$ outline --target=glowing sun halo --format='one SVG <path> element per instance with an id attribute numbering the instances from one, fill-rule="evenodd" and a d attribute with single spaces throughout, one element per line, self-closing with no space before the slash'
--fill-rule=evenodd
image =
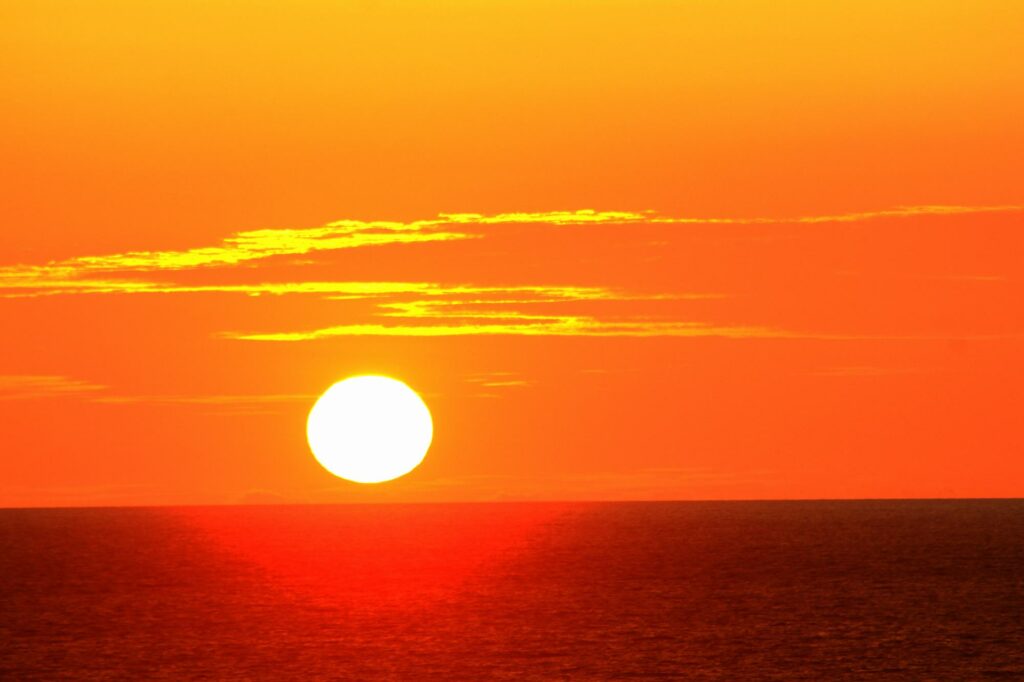
<path id="1" fill-rule="evenodd" d="M 433 428 L 430 412 L 421 398 L 403 382 L 388 377 L 367 375 L 348 378 L 331 386 L 315 403 L 308 416 L 307 437 L 312 452 L 321 465 L 336 476 L 360 483 L 376 483 L 395 479 L 411 471 L 423 460 L 432 440 Z"/>

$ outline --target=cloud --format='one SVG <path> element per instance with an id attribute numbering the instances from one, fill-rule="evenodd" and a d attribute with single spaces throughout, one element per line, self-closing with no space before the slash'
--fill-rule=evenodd
<path id="1" fill-rule="evenodd" d="M 501 397 L 501 392 L 507 389 L 518 389 L 536 386 L 537 381 L 524 379 L 520 375 L 510 372 L 487 372 L 474 374 L 465 377 L 464 381 L 474 387 L 478 391 L 472 395 L 483 398 L 494 398 Z"/>
<path id="2" fill-rule="evenodd" d="M 235 293 L 249 296 L 299 294 L 313 294 L 333 298 L 355 297 L 359 298 L 397 293 L 427 293 L 434 285 L 426 283 L 392 282 L 336 282 L 324 281 L 235 284 L 181 284 L 148 281 L 99 279 L 48 279 L 34 275 L 21 279 L 12 275 L 4 279 L 4 273 L 0 272 L 0 289 L 7 288 L 19 290 L 4 297 L 30 297 L 46 295 L 84 293 L 91 294 L 174 294 Z"/>
<path id="3" fill-rule="evenodd" d="M 417 289 L 416 293 L 433 294 L 398 300 L 385 300 L 378 303 L 374 319 L 308 330 L 259 332 L 222 332 L 221 337 L 235 340 L 288 342 L 307 341 L 346 336 L 400 336 L 423 337 L 472 336 L 591 336 L 650 337 L 657 336 L 746 338 L 783 335 L 765 328 L 708 325 L 698 322 L 632 317 L 605 318 L 568 312 L 537 312 L 537 308 L 570 308 L 575 304 L 632 301 L 676 301 L 722 298 L 721 294 L 631 294 L 602 287 L 541 286 L 505 287 L 482 287 L 460 286 Z"/>
<path id="4" fill-rule="evenodd" d="M 283 255 L 303 255 L 316 252 L 384 245 L 464 239 L 472 237 L 468 233 L 446 231 L 440 228 L 451 223 L 441 220 L 427 220 L 410 222 L 339 220 L 320 227 L 264 229 L 239 232 L 225 239 L 219 245 L 181 250 L 129 252 L 104 256 L 83 256 L 60 263 L 72 269 L 91 271 L 161 271 L 190 269 L 212 266 L 228 266 Z"/>
<path id="5" fill-rule="evenodd" d="M 494 372 L 488 372 L 471 374 L 464 379 L 467 383 L 487 387 L 526 386 L 536 383 L 522 378 L 517 374 L 512 372 L 496 371 Z"/>
<path id="6" fill-rule="evenodd" d="M 851 223 L 886 218 L 905 218 L 921 216 L 942 216 L 989 213 L 1008 213 L 1024 211 L 1024 205 L 962 206 L 958 205 L 918 205 L 870 211 L 823 215 L 811 215 L 786 218 L 764 217 L 742 218 L 679 218 L 652 216 L 648 222 L 659 224 L 719 224 L 742 225 L 803 224 Z"/>
<path id="7" fill-rule="evenodd" d="M 502 213 L 490 215 L 471 213 L 446 213 L 432 219 L 407 222 L 340 220 L 315 228 L 260 229 L 236 233 L 215 245 L 174 251 L 136 251 L 100 256 L 81 256 L 42 265 L 13 265 L 0 267 L 0 297 L 30 297 L 80 294 L 103 295 L 183 295 L 234 294 L 245 296 L 314 296 L 322 299 L 371 301 L 376 307 L 360 317 L 310 329 L 235 330 L 218 333 L 221 338 L 250 341 L 296 342 L 347 336 L 494 336 L 683 337 L 774 338 L 808 335 L 759 326 L 723 325 L 663 315 L 659 317 L 611 315 L 604 303 L 629 301 L 644 302 L 722 298 L 722 293 L 636 293 L 598 286 L 520 284 L 507 286 L 486 286 L 470 283 L 371 281 L 305 281 L 220 283 L 202 274 L 247 266 L 243 274 L 261 272 L 253 266 L 271 258 L 392 244 L 416 244 L 488 237 L 496 225 L 519 224 L 566 226 L 647 224 L 652 225 L 751 225 L 848 223 L 878 219 L 1022 211 L 1022 206 L 974 206 L 928 205 L 841 214 L 797 217 L 712 218 L 663 216 L 652 211 L 604 211 L 590 210 Z M 180 281 L 185 270 L 192 271 L 187 281 Z M 290 264 L 301 269 L 305 263 Z"/>
<path id="8" fill-rule="evenodd" d="M 372 319 L 314 330 L 274 332 L 226 332 L 219 334 L 222 338 L 267 341 L 305 341 L 338 336 L 456 336 L 479 335 L 560 336 L 765 336 L 769 330 L 740 327 L 720 327 L 691 322 L 622 319 L 604 320 L 591 315 L 539 313 L 530 311 L 538 306 L 631 301 L 675 301 L 716 299 L 724 296 L 716 293 L 634 294 L 605 287 L 548 285 L 500 286 L 444 285 L 426 282 L 293 282 L 220 285 L 164 284 L 149 282 L 118 282 L 78 282 L 80 293 L 236 293 L 250 296 L 312 294 L 331 299 L 378 301 L 372 317 L 416 323 L 383 323 Z M 62 293 L 67 282 L 52 282 L 54 288 L 48 293 Z"/>
<path id="9" fill-rule="evenodd" d="M 762 327 L 719 326 L 695 322 L 665 322 L 641 320 L 607 321 L 588 316 L 556 315 L 542 316 L 534 315 L 494 323 L 420 324 L 414 325 L 366 323 L 342 325 L 305 331 L 283 332 L 223 332 L 220 337 L 238 340 L 284 342 L 308 341 L 345 336 L 401 336 L 424 337 L 475 336 L 649 337 L 785 338 L 792 335 L 785 332 Z"/>
<path id="10" fill-rule="evenodd" d="M 503 213 L 490 216 L 476 213 L 454 214 L 441 214 L 440 219 L 449 221 L 453 225 L 547 224 L 556 226 L 566 225 L 649 223 L 654 224 L 723 224 L 736 225 L 844 223 L 865 221 L 881 218 L 901 218 L 925 215 L 936 216 L 987 213 L 1024 212 L 1024 205 L 965 206 L 961 205 L 916 205 L 879 210 L 822 215 L 811 215 L 792 217 L 679 217 L 663 216 L 654 211 L 598 211 L 590 209 L 567 211 Z"/>
<path id="11" fill-rule="evenodd" d="M 286 403 L 311 401 L 317 397 L 312 394 L 274 394 L 258 395 L 249 394 L 247 395 L 146 395 L 106 396 L 95 398 L 93 402 L 112 404 L 186 404 L 237 407 L 272 405 Z"/>
<path id="12" fill-rule="evenodd" d="M 272 228 L 237 232 L 217 244 L 181 250 L 135 251 L 95 256 L 81 256 L 45 264 L 14 264 L 0 267 L 0 296 L 13 297 L 81 293 L 101 294 L 122 293 L 199 293 L 203 292 L 278 293 L 325 293 L 315 288 L 330 283 L 307 283 L 305 290 L 299 285 L 211 285 L 189 286 L 140 278 L 141 275 L 252 265 L 271 258 L 386 245 L 444 242 L 486 237 L 487 228 L 510 224 L 550 225 L 554 227 L 604 224 L 705 225 L 753 225 L 851 223 L 882 218 L 897 218 L 1023 211 L 1024 205 L 981 206 L 927 205 L 829 215 L 789 217 L 665 217 L 653 211 L 602 211 L 587 209 L 570 211 L 514 212 L 489 215 L 474 213 L 442 213 L 436 218 L 406 222 L 342 220 L 311 228 Z M 286 292 L 269 290 L 273 287 L 293 287 Z"/>
<path id="13" fill-rule="evenodd" d="M 12 401 L 72 398 L 93 403 L 113 405 L 196 405 L 223 408 L 237 414 L 270 413 L 274 411 L 269 408 L 285 404 L 311 402 L 317 397 L 312 394 L 253 394 L 231 395 L 123 395 L 111 394 L 109 386 L 85 380 L 59 375 L 0 375 L 0 401 Z"/>
<path id="14" fill-rule="evenodd" d="M 859 366 L 845 366 L 827 367 L 811 372 L 814 376 L 833 377 L 879 377 L 918 374 L 932 373 L 938 370 L 916 367 L 886 367 L 867 365 Z"/>
<path id="15" fill-rule="evenodd" d="M 106 386 L 83 380 L 75 379 L 59 375 L 0 375 L 0 401 L 9 400 L 29 400 L 74 397 L 81 397 L 105 390 Z"/>
<path id="16" fill-rule="evenodd" d="M 240 416 L 271 415 L 280 414 L 283 408 L 292 404 L 311 404 L 318 396 L 311 394 L 270 394 L 156 395 L 103 395 L 90 398 L 91 402 L 109 405 L 123 405 L 196 406 L 202 408 L 204 413 L 222 416 Z"/>
<path id="17" fill-rule="evenodd" d="M 424 297 L 422 301 L 392 304 L 397 308 L 404 306 L 416 307 L 428 305 L 432 299 L 467 295 L 490 296 L 505 294 L 516 296 L 529 296 L 537 303 L 564 300 L 625 300 L 631 297 L 604 287 L 563 286 L 557 285 L 485 286 L 423 282 L 367 281 L 323 281 L 269 282 L 238 284 L 181 284 L 131 280 L 18 280 L 12 277 L 5 280 L 0 272 L 0 289 L 7 287 L 17 291 L 0 294 L 0 297 L 16 298 L 78 293 L 83 294 L 239 294 L 249 296 L 313 295 L 333 300 L 362 300 L 409 295 Z M 646 300 L 661 298 L 688 299 L 721 297 L 717 294 L 671 294 L 671 295 L 632 297 Z"/>
<path id="18" fill-rule="evenodd" d="M 475 214 L 442 214 L 434 219 L 407 222 L 383 221 L 339 220 L 315 228 L 274 228 L 237 232 L 218 244 L 181 250 L 135 251 L 95 256 L 80 256 L 43 265 L 19 264 L 0 267 L 0 290 L 7 290 L 4 297 L 83 293 L 101 294 L 120 293 L 185 293 L 238 291 L 244 293 L 265 290 L 276 285 L 191 286 L 137 279 L 123 279 L 115 275 L 137 275 L 209 268 L 229 268 L 281 256 L 300 256 L 312 253 L 397 244 L 409 244 L 470 239 L 482 236 L 464 228 L 513 223 L 542 223 L 557 225 L 610 222 L 630 222 L 642 219 L 645 215 L 627 212 L 600 212 L 583 210 L 540 213 L 511 213 L 486 216 Z M 314 286 L 289 285 L 288 293 L 323 293 Z M 270 293 L 286 293 L 280 289 Z"/>
<path id="19" fill-rule="evenodd" d="M 468 239 L 476 236 L 465 232 L 440 229 L 448 222 L 439 220 L 403 222 L 341 220 L 318 228 L 282 229 L 266 229 L 240 232 L 225 239 L 219 245 L 182 250 L 154 251 L 137 251 L 97 256 L 82 256 L 41 265 L 12 265 L 0 267 L 0 290 L 8 290 L 5 297 L 82 293 L 192 293 L 206 291 L 246 291 L 246 286 L 185 286 L 136 278 L 141 274 L 164 273 L 206 268 L 229 268 L 280 256 L 393 244 L 404 244 Z M 135 279 L 123 279 L 129 274 Z"/>

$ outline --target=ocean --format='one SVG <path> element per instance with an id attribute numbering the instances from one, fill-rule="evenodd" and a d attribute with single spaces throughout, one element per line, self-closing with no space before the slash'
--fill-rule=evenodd
<path id="1" fill-rule="evenodd" d="M 59 509 L 0 511 L 0 679 L 9 680 L 442 680 L 967 680 L 1024 679 L 1024 500 L 870 501 L 535 503 Z"/>

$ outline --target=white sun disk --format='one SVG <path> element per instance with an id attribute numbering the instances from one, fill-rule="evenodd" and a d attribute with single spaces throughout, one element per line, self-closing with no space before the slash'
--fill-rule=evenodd
<path id="1" fill-rule="evenodd" d="M 411 471 L 423 460 L 432 440 L 433 428 L 430 412 L 421 398 L 403 382 L 383 376 L 366 375 L 348 378 L 331 386 L 314 404 L 307 421 L 307 438 L 314 456 L 323 467 L 336 476 L 360 483 L 376 483 L 395 479 Z"/>

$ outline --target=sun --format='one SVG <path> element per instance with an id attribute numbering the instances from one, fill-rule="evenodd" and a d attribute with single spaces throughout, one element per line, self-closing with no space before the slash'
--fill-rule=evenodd
<path id="1" fill-rule="evenodd" d="M 319 398 L 310 411 L 307 422 L 307 438 L 314 456 L 323 467 L 336 476 L 360 483 L 380 483 L 405 475 L 421 463 L 432 441 L 433 425 L 429 410 L 418 394 L 401 381 L 383 376 L 365 375 L 352 377 L 334 384 Z"/>

